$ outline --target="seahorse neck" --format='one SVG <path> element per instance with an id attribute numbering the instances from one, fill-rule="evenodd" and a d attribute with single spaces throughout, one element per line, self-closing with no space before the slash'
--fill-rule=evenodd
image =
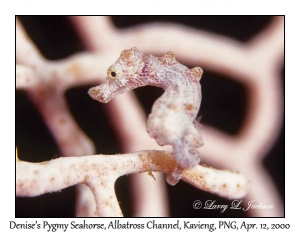
<path id="1" fill-rule="evenodd" d="M 162 76 L 158 73 L 156 77 L 153 81 L 154 81 L 153 84 L 154 85 L 163 89 L 164 89 L 164 91 L 170 95 L 175 96 L 179 96 L 184 93 L 185 88 L 188 80 L 184 80 L 183 77 L 182 77 L 174 72 L 170 71 L 166 69 L 163 73 L 164 75 Z"/>

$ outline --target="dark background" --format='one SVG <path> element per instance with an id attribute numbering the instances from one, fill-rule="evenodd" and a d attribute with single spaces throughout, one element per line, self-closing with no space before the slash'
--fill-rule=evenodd
<path id="1" fill-rule="evenodd" d="M 202 118 L 201 122 L 215 127 L 231 135 L 237 134 L 243 122 L 247 105 L 247 92 L 241 84 L 225 78 L 220 74 L 206 70 L 201 81 L 203 96 L 201 108 L 199 114 Z M 186 25 L 196 28 L 227 36 L 242 42 L 246 42 L 263 29 L 271 20 L 271 16 L 153 16 L 113 16 L 113 22 L 117 28 L 124 28 L 150 22 L 172 22 Z M 59 157 L 60 152 L 52 136 L 35 107 L 30 101 L 26 93 L 22 91 L 16 91 L 16 144 L 18 148 L 20 159 L 33 162 L 39 162 Z M 27 32 L 44 56 L 50 60 L 55 60 L 65 58 L 78 52 L 84 51 L 83 45 L 67 17 L 59 16 L 18 16 Z M 65 94 L 71 111 L 75 119 L 82 129 L 94 142 L 98 153 L 107 154 L 120 153 L 121 149 L 117 137 L 110 125 L 104 106 L 93 100 L 87 94 L 87 90 L 92 86 L 83 86 L 69 89 Z M 192 203 L 196 200 L 215 200 L 219 204 L 230 204 L 231 201 L 197 189 L 181 180 L 174 188 L 168 184 L 169 204 L 172 217 L 247 217 L 243 211 L 227 210 L 223 213 L 218 210 L 193 210 Z M 22 197 L 16 197 L 16 217 L 74 217 L 75 187 L 70 187 L 56 193 L 47 194 L 32 198 Z M 280 136 L 264 161 L 264 165 L 271 175 L 277 186 L 278 191 L 284 202 L 284 125 L 282 125 Z M 116 192 L 125 217 L 132 216 L 130 188 L 128 177 L 124 176 L 119 178 L 116 183 Z M 134 90 L 146 112 L 150 113 L 153 102 L 162 94 L 163 90 L 153 87 L 145 87 Z M 282 67 L 282 78 L 284 81 L 284 67 Z"/>

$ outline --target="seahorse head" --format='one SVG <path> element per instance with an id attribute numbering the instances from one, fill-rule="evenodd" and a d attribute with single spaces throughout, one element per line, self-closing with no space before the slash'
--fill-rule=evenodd
<path id="1" fill-rule="evenodd" d="M 92 98 L 104 103 L 106 103 L 116 96 L 123 93 L 143 85 L 141 81 L 140 77 L 143 72 L 143 68 L 145 65 L 145 57 L 136 47 L 130 48 L 132 49 L 122 51 L 120 56 L 117 61 L 108 68 L 107 73 L 107 77 L 104 83 L 98 86 L 89 89 L 89 94 Z"/>

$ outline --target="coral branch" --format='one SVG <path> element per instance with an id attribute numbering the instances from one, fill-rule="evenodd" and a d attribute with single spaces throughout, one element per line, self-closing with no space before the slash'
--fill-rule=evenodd
<path id="1" fill-rule="evenodd" d="M 23 89 L 27 91 L 31 99 L 36 105 L 41 114 L 54 137 L 58 145 L 63 156 L 80 156 L 88 154 L 93 154 L 95 150 L 93 143 L 81 130 L 72 117 L 64 98 L 64 91 L 75 83 L 80 85 L 83 77 L 85 82 L 98 76 L 97 72 L 99 66 L 92 62 L 100 59 L 95 59 L 93 55 L 77 55 L 69 59 L 62 62 L 50 62 L 44 59 L 32 42 L 28 37 L 17 19 L 16 24 L 17 63 L 22 65 L 17 65 L 16 72 L 16 89 Z M 84 212 L 85 216 L 94 216 L 95 208 L 94 198 L 90 190 L 83 186 L 79 186 L 77 190 L 78 203 L 76 207 L 80 216 Z"/>
<path id="2" fill-rule="evenodd" d="M 70 17 L 77 29 L 79 34 L 81 35 L 87 49 L 92 50 L 102 51 L 108 49 L 107 44 L 118 44 L 113 41 L 113 38 L 117 38 L 118 36 L 113 24 L 111 21 L 110 17 L 104 17 L 94 16 L 90 17 L 78 16 Z"/>
<path id="3" fill-rule="evenodd" d="M 51 192 L 55 192 L 70 186 L 81 183 L 88 185 L 91 189 L 96 199 L 98 216 L 120 216 L 121 212 L 114 191 L 114 184 L 117 178 L 121 176 L 133 173 L 148 172 L 149 168 L 154 171 L 169 173 L 175 168 L 176 162 L 173 157 L 172 153 L 164 151 L 140 151 L 131 154 L 115 155 L 97 155 L 78 157 L 59 158 L 54 160 L 40 163 L 30 163 L 18 160 L 16 164 L 16 192 L 17 196 L 35 196 Z M 223 171 L 208 167 L 198 166 L 192 169 L 184 171 L 182 179 L 198 188 L 215 193 L 228 198 L 241 198 L 247 193 L 248 185 L 248 181 L 242 175 L 228 171 Z M 151 177 L 148 178 L 154 182 Z"/>
<path id="4" fill-rule="evenodd" d="M 16 58 L 17 62 L 21 64 L 25 64 L 29 66 L 34 67 L 39 64 L 43 62 L 43 59 L 40 53 L 36 47 L 25 32 L 18 19 L 16 21 L 16 49 L 17 53 L 16 54 Z"/>
<path id="5" fill-rule="evenodd" d="M 30 67 L 19 65 L 17 65 L 16 68 L 16 89 L 28 89 L 32 88 L 36 86 L 38 82 L 38 79 L 35 73 Z"/>

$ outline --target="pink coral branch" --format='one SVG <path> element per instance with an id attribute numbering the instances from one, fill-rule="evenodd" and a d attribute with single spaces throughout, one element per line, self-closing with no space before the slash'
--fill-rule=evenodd
<path id="1" fill-rule="evenodd" d="M 86 47 L 88 50 L 99 51 L 108 50 L 107 45 L 112 45 L 117 43 L 117 39 L 115 42 L 114 38 L 118 39 L 119 35 L 118 36 L 116 31 L 112 22 L 111 21 L 110 17 L 88 16 L 90 17 L 80 16 L 76 16 L 74 17 L 70 17 L 77 29 L 79 34 L 84 42 Z"/>
<path id="2" fill-rule="evenodd" d="M 17 50 L 16 57 L 17 63 L 21 64 L 25 64 L 29 66 L 34 67 L 42 62 L 42 56 L 36 47 L 25 32 L 18 19 L 16 21 L 16 52 Z"/>
<path id="3" fill-rule="evenodd" d="M 63 95 L 65 88 L 67 88 L 66 81 L 68 83 L 80 80 L 78 75 L 86 63 L 86 56 L 81 56 L 80 62 L 77 62 L 78 55 L 66 65 L 63 63 L 52 63 L 45 60 L 30 40 L 24 31 L 18 20 L 16 21 L 17 55 L 17 63 L 23 66 L 18 65 L 16 71 L 16 89 L 26 89 L 31 99 L 36 105 L 41 114 L 54 137 L 58 145 L 63 156 L 80 156 L 88 154 L 93 154 L 95 150 L 92 141 L 84 134 L 76 123 L 71 115 Z M 85 211 L 86 216 L 93 216 L 95 211 L 95 203 L 89 200 L 93 200 L 93 195 L 87 187 L 78 186 L 78 200 L 77 209 Z M 87 73 L 95 69 L 85 69 Z M 88 62 L 89 66 L 92 63 Z"/>
<path id="4" fill-rule="evenodd" d="M 38 79 L 34 71 L 30 67 L 19 65 L 17 65 L 16 68 L 16 89 L 28 89 L 33 88 L 37 85 L 38 81 Z"/>
<path id="5" fill-rule="evenodd" d="M 258 200 L 264 203 L 272 203 L 278 208 L 271 210 L 253 210 L 255 216 L 281 216 L 283 212 L 282 204 L 271 179 L 261 166 L 262 160 L 273 144 L 276 139 L 279 132 L 283 117 L 283 95 L 281 87 L 281 81 L 278 75 L 279 71 L 278 66 L 283 54 L 283 19 L 277 17 L 267 30 L 257 37 L 260 39 L 254 38 L 249 47 L 254 48 L 249 50 L 243 68 L 247 74 L 248 79 L 244 81 L 249 89 L 250 96 L 249 103 L 250 104 L 246 120 L 239 134 L 234 137 L 230 137 L 223 135 L 208 127 L 204 127 L 203 131 L 205 146 L 199 150 L 205 157 L 210 164 L 229 168 L 233 170 L 237 169 L 247 175 L 253 184 L 251 190 L 246 199 L 249 200 Z M 250 73 L 250 68 L 255 67 L 254 71 Z M 214 147 L 217 143 L 218 148 Z M 231 161 L 235 161 L 234 165 Z M 260 191 L 257 192 L 258 187 Z"/>

